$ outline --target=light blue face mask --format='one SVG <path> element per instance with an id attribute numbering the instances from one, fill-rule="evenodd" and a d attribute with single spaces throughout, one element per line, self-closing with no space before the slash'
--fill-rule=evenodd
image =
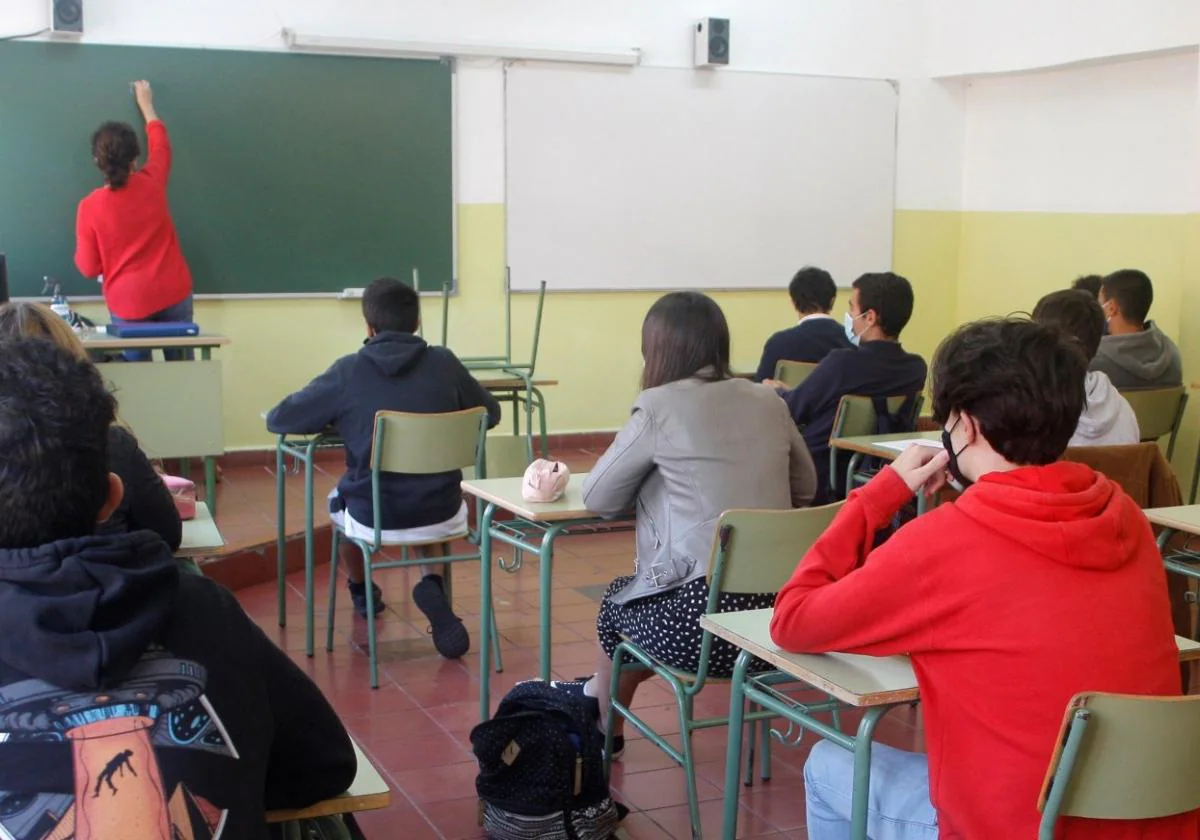
<path id="1" fill-rule="evenodd" d="M 862 313 L 858 316 L 853 316 L 847 311 L 844 316 L 844 330 L 849 341 L 856 346 L 860 345 L 860 336 L 854 332 L 854 325 L 855 321 L 862 317 Z"/>

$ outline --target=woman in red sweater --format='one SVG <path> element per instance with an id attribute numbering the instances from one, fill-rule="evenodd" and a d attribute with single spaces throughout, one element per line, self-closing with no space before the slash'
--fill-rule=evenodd
<path id="1" fill-rule="evenodd" d="M 149 82 L 134 82 L 134 95 L 146 123 L 149 152 L 145 166 L 137 167 L 140 149 L 136 132 L 127 123 L 105 122 L 92 137 L 93 159 L 105 178 L 105 185 L 81 200 L 77 216 L 76 264 L 83 275 L 101 279 L 104 297 L 113 321 L 193 321 L 192 279 L 168 207 L 167 190 L 171 164 L 171 149 L 167 131 L 155 111 Z M 125 351 L 127 361 L 149 361 L 150 351 Z M 166 350 L 167 360 L 191 359 L 191 350 Z"/>
<path id="2" fill-rule="evenodd" d="M 876 745 L 872 752 L 868 835 L 872 838 L 941 838 L 945 840 L 1033 840 L 1038 832 L 1037 800 L 1068 702 L 1075 693 L 1094 691 L 1166 696 L 1180 695 L 1181 685 L 1163 562 L 1146 517 L 1118 485 L 1085 465 L 1060 461 L 1083 408 L 1087 359 L 1055 330 L 1026 320 L 1006 319 L 965 325 L 944 342 L 933 363 L 933 414 L 943 425 L 943 451 L 914 446 L 854 494 L 778 595 L 770 631 L 775 642 L 789 651 L 911 655 L 921 693 L 928 757 Z M 853 754 L 828 741 L 815 745 L 805 766 L 808 837 L 814 840 L 848 837 Z M 1058 840 L 1198 840 L 1200 812 L 1143 822 L 1061 819 Z M 873 540 L 920 487 L 936 492 L 948 471 L 966 490 L 956 502 L 940 506 L 906 525 L 874 551 Z"/>

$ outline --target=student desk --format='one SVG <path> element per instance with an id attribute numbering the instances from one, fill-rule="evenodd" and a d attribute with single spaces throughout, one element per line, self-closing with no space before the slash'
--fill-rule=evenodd
<path id="1" fill-rule="evenodd" d="M 588 511 L 582 500 L 582 488 L 588 474 L 571 475 L 565 495 L 557 502 L 545 504 L 526 502 L 522 497 L 522 477 L 466 480 L 462 483 L 464 493 L 475 497 L 486 504 L 479 523 L 481 562 L 481 637 L 479 642 L 481 678 L 480 719 L 487 720 L 490 715 L 491 629 L 491 578 L 494 540 L 505 543 L 517 549 L 512 565 L 499 564 L 504 571 L 514 572 L 521 567 L 523 551 L 533 552 L 539 556 L 540 594 L 540 658 L 539 677 L 544 681 L 550 679 L 552 565 L 554 541 L 570 528 L 598 524 L 607 520 Z M 497 509 L 513 514 L 513 521 L 494 522 Z"/>
<path id="2" fill-rule="evenodd" d="M 501 378 L 477 377 L 484 388 L 502 403 L 511 403 L 512 410 L 513 437 L 520 437 L 520 413 L 517 407 L 524 406 L 528 462 L 535 458 L 533 441 L 534 435 L 532 414 L 536 407 L 539 421 L 539 443 L 540 457 L 548 458 L 547 424 L 545 412 L 545 403 L 541 388 L 559 385 L 557 380 L 545 379 L 535 380 L 519 369 L 503 369 L 497 372 L 510 375 Z M 478 370 L 491 370 L 488 368 L 474 368 Z"/>
<path id="3" fill-rule="evenodd" d="M 175 553 L 176 558 L 193 558 L 211 555 L 214 551 L 223 547 L 225 542 L 212 516 L 208 506 L 205 502 L 197 502 L 195 518 L 182 522 L 182 540 L 179 548 Z"/>
<path id="4" fill-rule="evenodd" d="M 187 337 L 159 338 L 119 338 L 96 332 L 87 332 L 80 337 L 88 351 L 115 352 L 130 349 L 191 349 L 199 351 L 199 358 L 192 361 L 130 363 L 115 361 L 97 365 L 102 377 L 118 400 L 120 417 L 134 432 L 142 449 L 153 459 L 202 457 L 205 465 L 205 501 L 213 511 L 216 504 L 216 456 L 223 455 L 223 400 L 220 362 L 211 358 L 211 349 L 229 344 L 230 340 L 223 336 L 209 334 Z"/>
<path id="5" fill-rule="evenodd" d="M 769 630 L 772 609 L 705 615 L 700 620 L 701 627 L 741 648 L 733 673 L 729 720 L 723 838 L 731 840 L 736 836 L 740 765 L 746 700 L 778 715 L 803 730 L 810 731 L 855 753 L 855 764 L 851 837 L 860 840 L 866 837 L 870 757 L 873 734 L 878 720 L 894 707 L 919 699 L 916 679 L 907 656 L 876 657 L 846 654 L 786 654 L 771 641 Z M 813 715 L 808 707 L 796 702 L 765 683 L 762 674 L 746 674 L 754 656 L 764 660 L 789 677 L 812 686 L 851 706 L 866 709 L 855 735 L 847 735 Z"/>
<path id="6" fill-rule="evenodd" d="M 267 812 L 266 823 L 279 823 L 288 821 L 382 809 L 388 807 L 391 802 L 390 789 L 380 773 L 362 751 L 357 743 L 353 742 L 357 763 L 356 775 L 349 789 L 341 795 L 306 808 L 297 810 L 278 810 Z"/>
<path id="7" fill-rule="evenodd" d="M 871 745 L 877 721 L 893 708 L 920 699 L 917 684 L 908 656 L 879 657 L 849 654 L 793 654 L 782 651 L 770 638 L 769 627 L 773 609 L 702 615 L 700 626 L 741 649 L 732 675 L 724 808 L 723 840 L 732 840 L 736 836 L 739 779 L 746 699 L 780 716 L 793 725 L 831 741 L 854 753 L 854 778 L 851 837 L 860 840 L 866 837 Z M 767 679 L 778 680 L 779 673 L 809 685 L 850 706 L 865 709 L 856 733 L 850 736 L 813 716 L 811 708 L 791 699 L 768 684 Z M 1175 636 L 1181 662 L 1200 660 L 1200 643 Z M 777 671 L 748 675 L 746 670 L 755 656 L 771 664 Z"/>
<path id="8" fill-rule="evenodd" d="M 848 476 L 853 474 L 864 457 L 872 457 L 891 462 L 899 456 L 902 450 L 888 445 L 909 441 L 928 441 L 941 446 L 941 432 L 908 432 L 902 433 L 835 438 L 830 438 L 830 447 L 852 453 L 852 457 L 847 469 Z M 926 511 L 927 500 L 923 491 L 917 497 L 917 511 L 920 515 Z M 852 488 L 847 487 L 847 493 Z"/>
<path id="9" fill-rule="evenodd" d="M 1158 538 L 1158 544 L 1164 555 L 1164 563 L 1168 570 L 1200 581 L 1200 553 L 1186 547 L 1178 552 L 1171 554 L 1166 554 L 1168 545 L 1178 532 L 1193 536 L 1200 536 L 1200 505 L 1179 506 L 1181 507 L 1148 509 L 1143 512 L 1151 523 L 1163 528 Z"/>

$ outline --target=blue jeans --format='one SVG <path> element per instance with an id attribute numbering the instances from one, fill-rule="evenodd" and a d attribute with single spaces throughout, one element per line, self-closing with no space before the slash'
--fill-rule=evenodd
<path id="1" fill-rule="evenodd" d="M 872 743 L 867 833 L 869 840 L 936 840 L 938 833 L 936 812 L 930 800 L 927 757 L 922 754 L 905 752 L 879 743 Z M 814 745 L 804 769 L 807 820 L 806 825 L 808 840 L 845 840 L 850 837 L 854 755 L 830 741 L 820 741 Z"/>
<path id="2" fill-rule="evenodd" d="M 193 322 L 193 297 L 190 295 L 184 300 L 141 319 L 130 320 L 122 319 L 110 311 L 110 318 L 113 323 L 177 322 Z M 194 351 L 190 349 L 171 348 L 162 350 L 166 361 L 190 361 L 194 359 Z M 130 349 L 123 352 L 125 362 L 145 362 L 151 360 L 152 351 L 144 349 Z"/>

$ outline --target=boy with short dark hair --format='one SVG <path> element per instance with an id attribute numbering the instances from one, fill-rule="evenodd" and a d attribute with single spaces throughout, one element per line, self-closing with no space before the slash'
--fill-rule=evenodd
<path id="1" fill-rule="evenodd" d="M 1085 465 L 1061 460 L 1082 408 L 1086 360 L 1056 330 L 1016 317 L 964 325 L 944 341 L 933 360 L 933 416 L 943 426 L 941 450 L 912 445 L 868 484 L 851 494 L 843 510 L 809 551 L 777 598 L 770 634 L 788 652 L 911 655 L 925 713 L 927 757 L 877 744 L 872 749 L 868 838 L 1035 838 L 1039 829 L 1038 796 L 1070 697 L 1088 691 L 1164 696 L 1180 695 L 1180 674 L 1162 559 L 1145 515 L 1117 484 Z M 805 766 L 808 838 L 819 840 L 848 837 L 854 755 L 832 743 L 816 744 Z M 1055 836 L 1067 840 L 1174 840 L 1198 837 L 1200 813 L 1135 821 L 1063 819 Z M 874 550 L 874 537 L 918 491 L 934 494 L 946 483 L 947 472 L 966 488 L 960 497 L 912 520 Z"/>
<path id="2" fill-rule="evenodd" d="M 1143 272 L 1133 269 L 1124 269 L 1110 274 L 1103 279 L 1098 297 L 1108 322 L 1108 334 L 1102 339 L 1098 352 L 1091 362 L 1091 369 L 1106 373 L 1117 388 L 1123 390 L 1143 390 L 1182 386 L 1182 362 L 1178 347 L 1147 317 L 1153 301 L 1153 288 L 1150 278 Z"/>
<path id="3" fill-rule="evenodd" d="M 0 836 L 45 837 L 92 836 L 125 837 L 138 825 L 147 836 L 267 838 L 266 809 L 307 807 L 347 790 L 356 772 L 355 751 L 341 723 L 317 687 L 253 624 L 229 591 L 200 576 L 181 574 L 167 544 L 152 531 L 94 536 L 95 526 L 121 504 L 121 479 L 107 471 L 107 448 L 116 405 L 94 366 L 39 338 L 0 341 L 0 722 L 0 797 L 7 803 L 0 815 Z"/>
<path id="4" fill-rule="evenodd" d="M 303 389 L 286 398 L 267 415 L 267 427 L 273 433 L 314 434 L 333 427 L 344 440 L 347 469 L 330 498 L 330 518 L 351 537 L 374 539 L 370 460 L 376 413 L 383 410 L 436 414 L 486 406 L 491 428 L 500 421 L 500 406 L 448 348 L 430 346 L 415 333 L 421 320 L 418 293 L 398 280 L 383 277 L 370 284 L 364 292 L 362 308 L 368 336 L 359 352 L 343 357 Z M 467 509 L 461 495 L 461 471 L 431 475 L 383 474 L 381 481 L 383 541 L 447 539 L 466 530 Z M 469 650 L 469 636 L 461 619 L 453 613 L 437 566 L 422 566 L 423 578 L 413 589 L 414 601 L 430 621 L 435 648 L 446 658 L 460 658 Z M 366 594 L 361 553 L 348 539 L 339 546 L 339 558 L 348 575 L 350 593 L 356 611 L 366 618 Z M 416 548 L 426 558 L 436 558 L 440 543 Z M 378 586 L 372 596 L 376 614 L 385 609 Z"/>
<path id="5" fill-rule="evenodd" d="M 1141 439 L 1137 419 L 1128 400 L 1118 392 L 1106 374 L 1100 371 L 1089 371 L 1085 380 L 1085 404 L 1069 446 L 1104 446 L 1136 444 Z M 1052 292 L 1039 300 L 1032 315 L 1034 321 L 1058 330 L 1076 345 L 1089 363 L 1094 358 L 1102 340 L 1104 324 L 1103 311 L 1095 296 L 1084 290 L 1071 289 Z"/>
<path id="6" fill-rule="evenodd" d="M 799 319 L 796 325 L 773 334 L 765 344 L 755 378 L 759 382 L 774 378 L 779 360 L 819 363 L 830 351 L 852 347 L 842 327 L 830 314 L 836 298 L 837 288 L 831 275 L 823 269 L 807 266 L 798 271 L 789 284 L 789 295 Z"/>
<path id="7" fill-rule="evenodd" d="M 920 356 L 904 351 L 898 337 L 911 318 L 914 302 L 913 290 L 907 279 L 890 272 L 864 274 L 854 282 L 849 311 L 844 318 L 844 332 L 855 347 L 831 352 L 798 387 L 790 391 L 781 391 L 812 455 L 819 483 L 814 505 L 831 501 L 829 482 L 831 456 L 829 442 L 837 409 L 843 396 L 883 397 L 902 396 L 914 401 L 924 387 L 927 371 L 926 363 Z M 777 386 L 773 380 L 767 380 L 766 384 Z M 911 430 L 895 427 L 896 432 Z"/>

